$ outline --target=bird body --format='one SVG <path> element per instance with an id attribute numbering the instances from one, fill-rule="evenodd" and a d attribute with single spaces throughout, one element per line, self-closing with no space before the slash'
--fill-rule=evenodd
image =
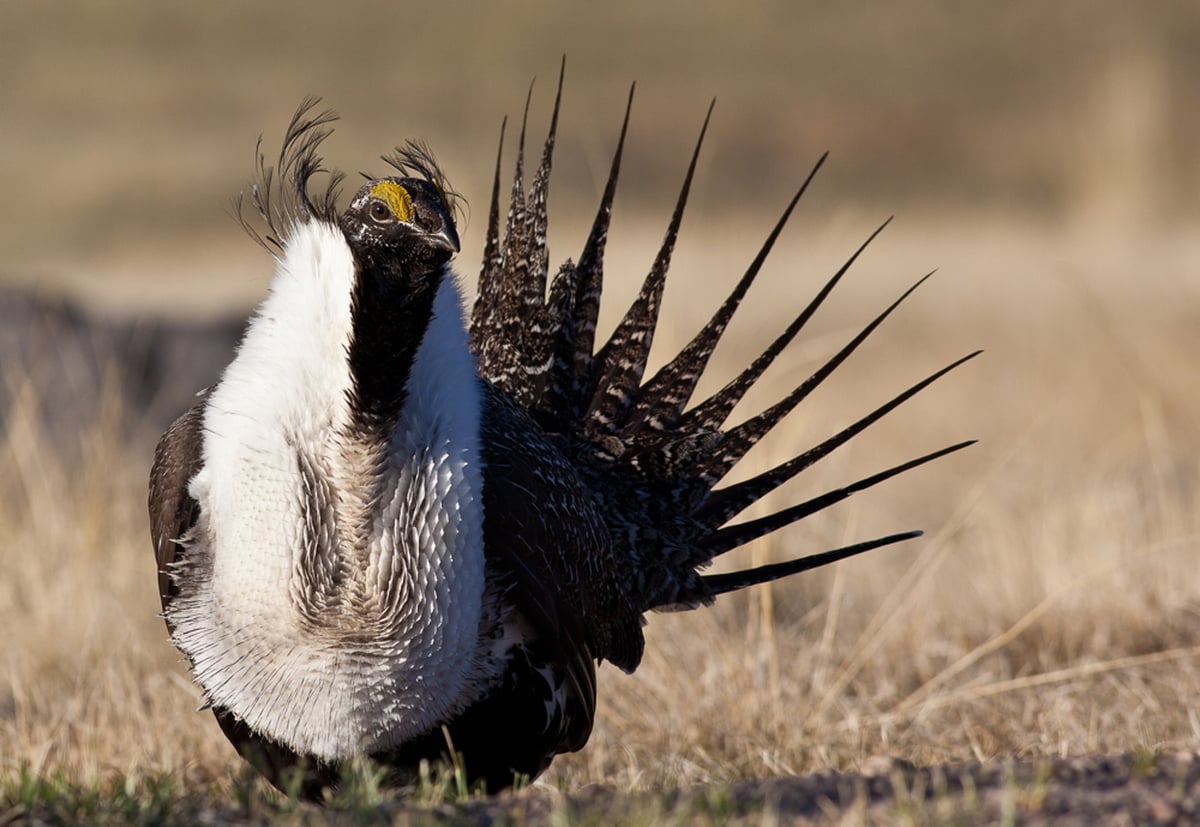
<path id="1" fill-rule="evenodd" d="M 388 439 L 357 432 L 345 359 L 351 336 L 352 255 L 339 228 L 315 222 L 298 227 L 289 239 L 270 295 L 249 327 L 236 357 L 205 403 L 202 466 L 187 488 L 202 510 L 189 541 L 203 551 L 185 559 L 212 566 L 203 576 L 191 577 L 167 611 L 180 645 L 214 705 L 234 709 L 255 730 L 327 761 L 386 748 L 426 730 L 462 705 L 488 666 L 477 635 L 483 615 L 484 570 L 479 433 L 481 394 L 466 342 L 460 295 L 452 278 L 438 286 L 431 320 L 412 365 L 407 398 Z M 413 665 L 405 651 L 438 653 Z"/>
<path id="2" fill-rule="evenodd" d="M 577 263 L 567 262 L 550 282 L 546 237 L 546 198 L 558 108 L 527 199 L 523 179 L 523 134 L 505 233 L 500 236 L 497 172 L 479 292 L 469 325 L 451 258 L 458 248 L 451 195 L 431 154 L 413 144 L 387 159 L 403 175 L 367 181 L 341 214 L 335 206 L 338 175 L 316 201 L 308 189 L 331 116 L 302 105 L 284 140 L 276 178 L 259 155 L 259 181 L 250 195 L 268 230 L 250 232 L 276 255 L 276 276 L 224 375 L 162 436 L 150 478 L 150 511 L 165 621 L 224 730 L 241 753 L 281 787 L 297 772 L 304 793 L 317 798 L 347 760 L 367 754 L 410 780 L 421 762 L 456 755 L 470 776 L 494 790 L 545 770 L 555 755 L 584 746 L 595 716 L 595 667 L 602 660 L 632 672 L 642 656 L 644 612 L 708 604 L 718 595 L 915 536 L 913 531 L 738 573 L 701 574 L 715 556 L 963 445 L 954 445 L 758 520 L 730 524 L 734 516 L 950 369 L 939 371 L 797 458 L 740 484 L 716 487 L 742 455 L 864 340 L 899 300 L 781 403 L 735 428 L 723 428 L 729 413 L 843 274 L 843 267 L 793 325 L 746 371 L 709 399 L 688 407 L 705 363 L 796 202 L 797 194 L 741 282 L 693 342 L 648 381 L 643 376 L 670 258 L 695 164 L 694 154 L 666 239 L 639 296 L 605 345 L 593 347 L 605 246 L 625 127 L 593 229 Z"/>

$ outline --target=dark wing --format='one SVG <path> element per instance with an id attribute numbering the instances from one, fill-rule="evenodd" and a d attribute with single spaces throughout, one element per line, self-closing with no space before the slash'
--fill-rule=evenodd
<path id="1" fill-rule="evenodd" d="M 483 439 L 485 467 L 484 516 L 485 547 L 489 565 L 504 579 L 508 597 L 539 635 L 539 651 L 561 665 L 570 695 L 579 701 L 579 714 L 562 733 L 561 752 L 577 749 L 588 740 L 595 708 L 594 662 L 611 644 L 590 637 L 581 619 L 590 616 L 620 616 L 621 595 L 613 590 L 595 589 L 599 582 L 580 566 L 581 559 L 602 558 L 610 554 L 604 520 L 574 469 L 518 408 L 497 391 L 488 388 Z M 636 615 L 627 607 L 623 613 L 636 625 Z"/>
<path id="2" fill-rule="evenodd" d="M 150 476 L 148 505 L 151 531 L 157 565 L 159 593 L 164 610 L 177 592 L 171 573 L 172 565 L 181 546 L 178 541 L 187 535 L 198 518 L 199 507 L 188 491 L 188 484 L 200 468 L 202 446 L 205 391 L 200 401 L 176 420 L 158 441 Z"/>
<path id="3" fill-rule="evenodd" d="M 615 553 L 608 519 L 592 482 L 581 471 L 573 448 L 564 437 L 547 434 L 504 393 L 487 385 L 482 439 L 485 465 L 485 529 L 487 553 L 511 556 L 534 574 L 537 580 L 553 587 L 553 594 L 530 595 L 530 599 L 547 601 L 536 613 L 549 621 L 559 616 L 559 601 L 567 614 L 591 622 L 587 640 L 596 658 L 605 658 L 630 671 L 641 653 L 640 614 L 622 585 L 625 561 Z"/>

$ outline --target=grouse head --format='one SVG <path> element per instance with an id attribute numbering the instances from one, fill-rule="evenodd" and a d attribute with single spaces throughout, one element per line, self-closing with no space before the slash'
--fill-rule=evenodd
<path id="1" fill-rule="evenodd" d="M 377 260 L 385 259 L 405 269 L 433 269 L 445 264 L 460 247 L 449 196 L 446 191 L 430 180 L 408 177 L 390 177 L 371 180 L 361 187 L 340 218 L 340 225 L 352 249 L 359 258 Z"/>

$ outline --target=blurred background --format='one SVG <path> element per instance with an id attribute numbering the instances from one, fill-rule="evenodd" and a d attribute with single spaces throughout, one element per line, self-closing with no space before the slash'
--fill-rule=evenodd
<path id="1" fill-rule="evenodd" d="M 993 336 L 979 336 L 978 315 L 991 318 L 1006 346 L 1029 348 L 1031 324 L 1051 338 L 1035 348 L 1069 348 L 1088 325 L 1128 339 L 1137 312 L 1188 322 L 1196 304 L 1200 163 L 1200 109 L 1192 104 L 1200 67 L 1200 13 L 1187 1 L 1134 9 L 1121 2 L 1010 3 L 950 15 L 939 3 L 879 4 L 856 10 L 820 4 L 760 3 L 749 11 L 717 3 L 567 7 L 529 2 L 482 6 L 451 1 L 426 10 L 370 1 L 340 8 L 300 1 L 287 8 L 221 3 L 200 8 L 118 1 L 101 5 L 57 2 L 4 4 L 0 29 L 0 148 L 7 196 L 0 204 L 0 288 L 69 300 L 103 321 L 147 318 L 191 321 L 238 318 L 263 294 L 271 263 L 231 220 L 233 198 L 249 184 L 257 137 L 271 156 L 298 101 L 314 93 L 344 117 L 324 150 L 328 164 L 351 173 L 382 170 L 378 156 L 409 137 L 428 141 L 467 203 L 460 270 L 473 290 L 500 123 L 508 115 L 511 151 L 527 87 L 534 80 L 532 141 L 541 141 L 561 57 L 567 55 L 566 88 L 552 196 L 553 255 L 576 255 L 602 186 L 629 84 L 639 83 L 626 165 L 617 205 L 613 313 L 650 262 L 708 101 L 718 102 L 681 246 L 681 269 L 702 262 L 670 286 L 684 295 L 665 323 L 686 328 L 700 321 L 821 151 L 833 152 L 781 253 L 799 294 L 888 214 L 898 216 L 869 265 L 901 281 L 940 267 L 938 294 L 954 307 L 937 326 L 968 320 L 972 346 L 992 347 Z M 782 324 L 793 306 L 763 297 L 760 308 Z M 1154 361 L 1145 344 L 1123 342 L 1128 358 Z M 1039 376 L 996 371 L 992 379 L 1026 385 Z M 1092 350 L 1084 359 L 1105 358 L 1116 370 L 1122 358 Z M 4 318 L 25 315 L 10 299 Z M 169 373 L 174 362 L 144 368 Z"/>
<path id="2" fill-rule="evenodd" d="M 355 3 L 40 3 L 0 4 L 0 344 L 0 627 L 30 630 L 26 642 L 0 653 L 2 742 L 43 766 L 120 767 L 231 760 L 209 722 L 189 713 L 197 698 L 160 629 L 142 498 L 154 438 L 227 361 L 247 311 L 264 294 L 272 262 L 231 220 L 232 199 L 250 182 L 257 137 L 271 157 L 299 100 L 315 93 L 343 117 L 323 156 L 352 175 L 384 169 L 377 157 L 409 137 L 427 141 L 466 200 L 459 271 L 474 290 L 501 121 L 509 117 L 505 177 L 531 80 L 530 143 L 541 143 L 563 54 L 566 79 L 551 195 L 552 259 L 577 255 L 603 185 L 629 85 L 638 83 L 609 252 L 607 320 L 624 308 L 653 257 L 710 98 L 718 99 L 667 292 L 659 358 L 688 339 L 740 274 L 787 200 L 823 151 L 832 151 L 714 364 L 713 388 L 752 357 L 881 221 L 896 216 L 749 407 L 777 399 L 914 280 L 936 267 L 936 275 L 749 465 L 748 474 L 827 434 L 953 358 L 980 346 L 985 353 L 799 481 L 788 501 L 965 437 L 981 444 L 778 537 L 752 554 L 781 557 L 874 533 L 925 526 L 926 540 L 788 588 L 722 604 L 711 620 L 655 618 L 646 671 L 611 692 L 594 748 L 567 768 L 581 779 L 611 778 L 678 748 L 677 778 L 706 778 L 743 757 L 740 774 L 855 763 L 870 751 L 893 750 L 921 760 L 1198 743 L 1194 689 L 1200 586 L 1195 580 L 1200 434 L 1200 105 L 1200 10 L 1194 2 L 933 3 Z M 699 693 L 694 718 L 678 720 L 679 662 L 706 663 L 744 698 L 766 686 L 776 718 L 721 719 L 745 730 L 733 739 L 706 730 L 731 696 Z M 904 718 L 919 702 L 996 684 L 1010 694 L 965 716 Z M 143 716 L 188 716 L 188 735 L 170 745 L 104 716 L 134 697 Z M 1140 671 L 1098 688 L 1087 670 L 1121 657 L 1166 659 L 1173 672 Z M 1025 695 L 1003 682 L 1047 674 L 1062 693 L 1048 706 L 1043 683 Z M 682 643 L 665 659 L 653 641 L 685 639 L 703 629 L 694 658 Z M 799 724 L 785 702 L 792 683 L 809 693 L 789 707 L 818 710 Z M 131 642 L 116 662 L 97 624 Z M 638 746 L 667 719 L 677 741 Z"/>
<path id="3" fill-rule="evenodd" d="M 117 1 L 100 5 L 58 2 L 5 4 L 0 39 L 0 139 L 7 195 L 0 207 L 4 281 L 78 293 L 119 309 L 170 306 L 180 290 L 192 309 L 220 308 L 256 295 L 244 280 L 264 267 L 226 216 L 231 199 L 249 181 L 256 137 L 272 151 L 301 97 L 316 94 L 345 119 L 325 150 L 330 163 L 352 172 L 379 169 L 378 155 L 409 136 L 428 140 L 473 208 L 464 250 L 477 255 L 500 121 L 519 117 L 527 86 L 535 77 L 533 132 L 540 138 L 562 54 L 567 56 L 567 79 L 555 196 L 558 224 L 584 221 L 600 190 L 628 85 L 638 81 L 628 173 L 621 186 L 622 211 L 661 217 L 710 97 L 718 102 L 698 194 L 697 220 L 716 222 L 776 212 L 819 152 L 834 152 L 819 191 L 824 215 L 837 210 L 993 226 L 998 221 L 1110 237 L 1178 231 L 1200 212 L 1200 107 L 1192 106 L 1200 67 L 1200 13 L 1187 1 L 1134 8 L 1121 2 L 998 3 L 951 15 L 941 3 L 874 4 L 855 10 L 822 4 L 766 2 L 738 10 L 724 3 L 588 5 L 439 3 L 424 10 L 393 3 L 291 3 L 285 12 L 264 4 L 219 3 L 201 8 Z M 945 263 L 934 248 L 929 264 Z"/>

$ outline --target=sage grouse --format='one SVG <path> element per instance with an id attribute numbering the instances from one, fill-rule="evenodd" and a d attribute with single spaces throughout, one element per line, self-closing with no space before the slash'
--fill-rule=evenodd
<path id="1" fill-rule="evenodd" d="M 336 207 L 339 173 L 315 194 L 310 179 L 325 172 L 317 152 L 335 117 L 306 100 L 290 123 L 277 164 L 268 165 L 260 151 L 249 205 L 259 217 L 241 222 L 276 257 L 275 277 L 224 374 L 160 439 L 151 475 L 149 504 L 164 617 L 220 725 L 237 749 L 275 784 L 318 798 L 352 757 L 368 755 L 408 784 L 421 764 L 453 757 L 470 781 L 493 791 L 543 772 L 557 754 L 583 748 L 593 726 L 599 661 L 632 673 L 643 655 L 643 615 L 650 610 L 704 606 L 722 594 L 796 573 L 918 535 L 905 532 L 798 559 L 730 573 L 700 573 L 718 556 L 895 475 L 967 445 L 953 445 L 758 519 L 730 523 L 737 515 L 963 361 L 933 374 L 808 451 L 744 482 L 717 487 L 742 456 L 848 356 L 904 298 L 904 294 L 779 403 L 734 427 L 724 425 L 735 405 L 795 336 L 853 262 L 856 252 L 791 324 L 749 367 L 705 401 L 690 403 L 705 364 L 806 186 L 806 180 L 727 299 L 684 349 L 647 380 L 644 375 L 669 264 L 695 167 L 698 142 L 660 249 L 640 292 L 607 341 L 595 348 L 605 247 L 629 112 L 625 116 L 600 205 L 578 260 L 564 262 L 548 285 L 547 194 L 558 113 L 557 98 L 547 138 L 527 193 L 523 168 L 524 124 L 504 232 L 500 231 L 498 160 L 478 292 L 468 326 L 451 258 L 458 249 L 454 195 L 429 151 L 413 142 L 384 158 L 400 175 L 365 182 L 341 214 Z"/>

